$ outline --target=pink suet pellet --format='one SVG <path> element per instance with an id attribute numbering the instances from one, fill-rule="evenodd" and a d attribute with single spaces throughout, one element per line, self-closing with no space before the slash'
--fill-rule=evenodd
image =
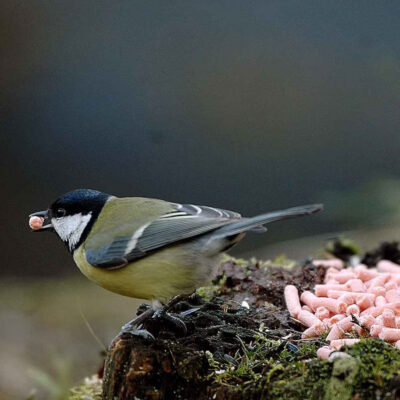
<path id="1" fill-rule="evenodd" d="M 376 324 L 376 322 L 375 318 L 371 315 L 367 315 L 360 316 L 359 320 L 362 325 L 368 329 L 370 329 L 372 325 Z"/>
<path id="2" fill-rule="evenodd" d="M 381 272 L 396 273 L 400 273 L 400 265 L 394 263 L 388 260 L 382 260 L 378 262 L 377 267 L 378 271 Z"/>
<path id="3" fill-rule="evenodd" d="M 309 291 L 305 291 L 301 294 L 300 298 L 302 303 L 307 304 L 305 305 L 309 306 L 314 312 L 317 307 L 316 303 L 318 298 L 311 292 Z"/>
<path id="4" fill-rule="evenodd" d="M 337 314 L 335 315 L 330 318 L 330 322 L 332 325 L 335 324 L 341 320 L 347 317 L 346 314 Z"/>
<path id="5" fill-rule="evenodd" d="M 345 284 L 347 282 L 352 279 L 356 279 L 356 275 L 353 272 L 344 270 L 340 272 L 335 274 L 330 274 L 328 275 L 328 279 L 330 278 L 334 279 L 341 284 Z"/>
<path id="6" fill-rule="evenodd" d="M 396 290 L 398 289 L 398 285 L 395 281 L 391 280 L 389 281 L 388 282 L 384 284 L 384 289 L 385 287 L 386 291 L 392 290 Z"/>
<path id="7" fill-rule="evenodd" d="M 328 346 L 323 346 L 317 350 L 317 356 L 321 359 L 328 359 L 330 354 L 334 351 L 334 349 Z"/>
<path id="8" fill-rule="evenodd" d="M 344 295 L 349 295 L 353 298 L 354 297 L 354 293 L 349 291 L 339 290 L 328 290 L 327 293 L 327 297 L 337 299 Z"/>
<path id="9" fill-rule="evenodd" d="M 327 308 L 323 306 L 316 307 L 315 314 L 321 321 L 325 319 L 329 318 L 330 314 L 330 312 Z"/>
<path id="10" fill-rule="evenodd" d="M 396 328 L 395 315 L 392 309 L 384 309 L 382 314 L 381 314 L 383 322 L 383 325 L 386 327 L 392 328 Z"/>
<path id="11" fill-rule="evenodd" d="M 380 286 L 373 286 L 369 288 L 368 288 L 367 292 L 370 293 L 374 294 L 376 296 L 385 296 L 386 294 L 386 289 L 384 287 Z"/>
<path id="12" fill-rule="evenodd" d="M 359 342 L 361 340 L 359 339 L 337 339 L 339 340 L 335 340 L 331 341 L 330 346 L 337 350 L 339 350 L 343 345 L 351 346 Z"/>
<path id="13" fill-rule="evenodd" d="M 336 279 L 332 278 L 331 278 L 327 280 L 325 278 L 325 284 L 331 285 L 332 284 L 339 284 L 339 283 Z"/>
<path id="14" fill-rule="evenodd" d="M 352 304 L 347 307 L 346 312 L 347 315 L 356 315 L 356 316 L 360 315 L 360 310 L 359 306 L 355 304 Z"/>
<path id="15" fill-rule="evenodd" d="M 354 324 L 353 324 L 351 315 L 347 317 L 342 319 L 335 324 L 333 326 L 326 339 L 328 342 L 339 338 L 342 337 L 342 336 L 344 332 L 348 332 Z"/>
<path id="16" fill-rule="evenodd" d="M 391 280 L 397 284 L 399 287 L 400 285 L 400 274 L 398 273 L 394 274 L 391 274 Z"/>
<path id="17" fill-rule="evenodd" d="M 319 336 L 323 333 L 325 332 L 326 328 L 322 322 L 320 321 L 317 323 L 316 323 L 307 329 L 302 333 L 302 339 L 310 338 Z"/>
<path id="18" fill-rule="evenodd" d="M 357 307 L 358 305 L 360 309 L 360 310 L 364 310 L 374 305 L 374 298 L 366 294 L 361 296 L 356 300 Z"/>
<path id="19" fill-rule="evenodd" d="M 331 267 L 341 270 L 342 269 L 344 265 L 342 260 L 338 259 L 321 260 L 317 259 L 312 261 L 313 265 L 318 266 L 323 266 L 328 268 Z"/>
<path id="20" fill-rule="evenodd" d="M 387 303 L 387 301 L 385 297 L 386 296 L 376 296 L 375 301 L 375 306 L 378 307 L 382 306 Z"/>
<path id="21" fill-rule="evenodd" d="M 331 342 L 329 341 L 334 340 L 341 338 L 344 333 L 344 331 L 340 329 L 337 325 L 338 324 L 333 324 L 328 335 L 326 339 L 327 342 Z"/>
<path id="22" fill-rule="evenodd" d="M 318 297 L 309 291 L 304 291 L 301 296 L 301 301 L 309 306 L 314 312 L 318 307 L 322 306 L 326 308 L 331 312 L 336 313 L 343 313 L 347 310 L 347 305 L 344 301 L 333 299 L 326 297 Z"/>
<path id="23" fill-rule="evenodd" d="M 383 326 L 379 324 L 373 324 L 370 328 L 370 335 L 373 337 L 378 337 L 382 330 Z"/>
<path id="24" fill-rule="evenodd" d="M 44 219 L 38 216 L 31 216 L 29 220 L 29 224 L 30 228 L 34 230 L 38 230 L 42 228 Z"/>
<path id="25" fill-rule="evenodd" d="M 297 318 L 298 313 L 301 311 L 301 307 L 299 297 L 298 291 L 296 287 L 292 285 L 287 285 L 284 290 L 284 296 L 287 308 L 289 312 L 293 317 Z"/>
<path id="26" fill-rule="evenodd" d="M 368 281 L 368 286 L 371 287 L 383 287 L 384 285 L 390 278 L 391 277 L 389 273 L 381 273 L 376 277 Z"/>
<path id="27" fill-rule="evenodd" d="M 315 295 L 319 297 L 327 296 L 329 290 L 331 290 L 348 291 L 345 286 L 346 285 L 338 284 L 319 284 L 314 286 Z"/>
<path id="28" fill-rule="evenodd" d="M 355 302 L 355 296 L 351 293 L 346 293 L 342 295 L 338 298 L 338 302 L 339 301 L 345 302 L 348 306 L 354 304 Z"/>
<path id="29" fill-rule="evenodd" d="M 391 290 L 387 290 L 386 295 L 387 296 L 385 296 L 388 303 L 393 303 L 400 302 L 400 291 L 396 289 L 389 289 Z"/>
<path id="30" fill-rule="evenodd" d="M 358 269 L 358 267 L 356 267 L 354 272 L 357 278 L 364 282 L 368 281 L 378 276 L 378 272 L 371 269 L 367 269 L 363 268 Z"/>
<path id="31" fill-rule="evenodd" d="M 330 323 L 330 318 L 326 318 L 322 320 L 323 324 L 328 328 L 330 329 L 333 326 L 331 322 Z"/>
<path id="32" fill-rule="evenodd" d="M 331 267 L 327 269 L 326 274 L 326 275 L 330 274 L 334 274 L 339 273 L 339 270 L 333 267 Z"/>
<path id="33" fill-rule="evenodd" d="M 300 310 L 300 311 L 297 316 L 297 319 L 304 325 L 308 327 L 310 327 L 314 325 L 314 324 L 321 323 L 321 321 L 312 313 L 305 310 Z"/>
<path id="34" fill-rule="evenodd" d="M 381 331 L 378 336 L 379 336 L 380 339 L 389 342 L 395 342 L 399 340 L 400 340 L 400 329 L 394 328 L 382 327 Z"/>
<path id="35" fill-rule="evenodd" d="M 363 282 L 359 279 L 352 279 L 348 281 L 343 285 L 348 289 L 346 290 L 350 290 L 354 292 L 365 292 L 366 288 Z"/>

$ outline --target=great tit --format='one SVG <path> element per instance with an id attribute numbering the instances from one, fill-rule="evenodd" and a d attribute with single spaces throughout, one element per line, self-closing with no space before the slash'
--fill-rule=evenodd
<path id="1" fill-rule="evenodd" d="M 52 203 L 48 210 L 31 214 L 31 227 L 36 231 L 55 231 L 68 248 L 81 272 L 97 284 L 113 292 L 130 297 L 165 302 L 174 296 L 182 294 L 190 294 L 200 287 L 211 281 L 220 262 L 222 253 L 238 243 L 248 231 L 261 232 L 266 231 L 265 224 L 284 219 L 316 213 L 322 209 L 322 204 L 307 205 L 245 218 L 238 213 L 213 207 L 174 203 L 155 199 L 136 197 L 119 198 L 99 191 L 87 189 L 79 189 L 67 193 Z"/>

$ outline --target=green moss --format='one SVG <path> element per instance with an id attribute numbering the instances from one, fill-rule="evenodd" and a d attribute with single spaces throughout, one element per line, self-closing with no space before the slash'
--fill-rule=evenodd
<path id="1" fill-rule="evenodd" d="M 377 339 L 366 339 L 348 349 L 347 352 L 359 361 L 359 370 L 353 385 L 353 393 L 360 393 L 360 398 L 364 399 L 387 398 L 392 398 L 391 387 L 400 378 L 400 351 L 392 345 Z"/>
<path id="2" fill-rule="evenodd" d="M 281 254 L 281 255 L 277 257 L 273 260 L 271 262 L 271 266 L 278 266 L 283 267 L 289 269 L 293 269 L 297 264 L 297 262 L 291 259 L 287 258 L 288 257 L 284 254 Z"/>
<path id="3" fill-rule="evenodd" d="M 350 357 L 351 358 L 342 358 L 335 361 L 330 380 L 328 385 L 326 389 L 324 400 L 333 400 L 337 399 L 346 400 L 350 400 L 352 397 L 354 384 L 355 384 L 359 370 L 360 365 L 359 361 L 355 359 Z"/>
<path id="4" fill-rule="evenodd" d="M 89 378 L 85 378 L 84 383 L 78 386 L 71 389 L 70 394 L 69 400 L 101 400 L 102 386 L 102 380 L 95 376 Z"/>
<path id="5" fill-rule="evenodd" d="M 221 363 L 214 360 L 211 353 L 207 354 L 210 366 L 214 372 L 210 377 L 217 386 L 229 387 L 230 391 L 235 392 L 246 391 L 260 394 L 264 392 L 268 393 L 268 398 L 282 398 L 284 393 L 286 398 L 313 398 L 311 395 L 315 387 L 316 377 L 311 375 L 318 372 L 322 381 L 321 385 L 325 385 L 326 377 L 330 374 L 331 365 L 324 365 L 319 359 L 312 362 L 320 364 L 325 368 L 320 367 L 313 369 L 307 365 L 306 361 L 316 357 L 316 347 L 312 344 L 301 345 L 298 352 L 294 353 L 287 349 L 284 342 L 277 340 L 270 340 L 260 333 L 254 342 L 249 345 L 242 344 L 242 349 L 235 354 L 232 360 L 226 363 Z M 304 397 L 298 397 L 301 392 Z"/>
<path id="6" fill-rule="evenodd" d="M 350 348 L 342 349 L 353 357 L 346 358 L 338 358 L 331 362 L 316 358 L 316 345 L 308 342 L 300 346 L 298 352 L 292 352 L 280 341 L 271 341 L 260 335 L 255 342 L 248 346 L 243 345 L 242 351 L 237 352 L 230 362 L 221 363 L 214 360 L 211 353 L 208 354 L 209 363 L 213 371 L 210 377 L 216 386 L 222 386 L 233 392 L 243 391 L 263 399 L 321 399 L 330 400 L 339 399 L 344 400 L 353 398 L 357 394 L 359 399 L 392 399 L 394 387 L 399 387 L 400 377 L 400 351 L 389 344 L 376 339 L 364 339 L 359 343 Z"/>
<path id="7" fill-rule="evenodd" d="M 201 287 L 196 290 L 196 293 L 200 296 L 206 301 L 210 301 L 216 294 L 220 289 L 220 285 L 211 285 L 207 286 Z"/>
<path id="8" fill-rule="evenodd" d="M 319 399 L 323 396 L 328 379 L 331 374 L 332 365 L 316 359 L 304 361 L 293 361 L 289 363 L 282 363 L 282 368 L 279 374 L 276 374 L 273 380 L 268 380 L 268 391 L 271 399 L 281 399 L 284 394 L 286 399 Z"/>

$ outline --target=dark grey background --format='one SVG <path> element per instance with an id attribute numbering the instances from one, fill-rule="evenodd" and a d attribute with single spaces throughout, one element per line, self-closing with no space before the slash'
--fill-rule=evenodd
<path id="1" fill-rule="evenodd" d="M 270 233 L 247 241 L 250 249 L 279 240 L 364 225 L 380 215 L 381 209 L 368 193 L 389 178 L 396 180 L 400 174 L 399 150 L 400 50 L 399 2 L 296 1 L 28 1 L 2 0 L 0 7 L 0 179 L 2 183 L 1 274 L 23 276 L 72 272 L 72 263 L 63 245 L 50 234 L 30 234 L 27 224 L 28 213 L 46 208 L 57 196 L 72 189 L 82 187 L 96 188 L 119 196 L 136 195 L 225 207 L 250 215 L 270 210 L 312 202 L 326 201 L 326 215 L 274 225 Z M 355 195 L 360 187 L 366 194 L 361 200 Z M 246 250 L 245 244 L 236 251 Z"/>

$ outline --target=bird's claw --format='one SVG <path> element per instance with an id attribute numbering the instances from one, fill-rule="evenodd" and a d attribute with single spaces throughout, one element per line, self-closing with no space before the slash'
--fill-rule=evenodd
<path id="1" fill-rule="evenodd" d="M 127 324 L 123 326 L 121 330 L 121 333 L 128 333 L 131 335 L 143 338 L 144 339 L 149 341 L 153 341 L 156 339 L 155 338 L 150 332 L 145 329 L 135 329 L 131 326 L 126 326 L 129 324 Z"/>
<path id="2" fill-rule="evenodd" d="M 180 314 L 178 315 L 183 316 L 187 316 L 192 314 L 198 311 L 202 307 L 196 307 L 180 312 Z"/>
<path id="3" fill-rule="evenodd" d="M 121 328 L 121 333 L 128 332 L 132 330 L 133 330 L 135 325 L 130 323 L 129 321 L 128 323 L 124 324 Z"/>
<path id="4" fill-rule="evenodd" d="M 161 309 L 156 311 L 152 317 L 153 320 L 161 319 L 165 320 L 171 324 L 176 328 L 183 333 L 184 337 L 187 333 L 187 328 L 185 323 L 179 318 L 172 315 L 165 311 L 165 309 Z"/>

